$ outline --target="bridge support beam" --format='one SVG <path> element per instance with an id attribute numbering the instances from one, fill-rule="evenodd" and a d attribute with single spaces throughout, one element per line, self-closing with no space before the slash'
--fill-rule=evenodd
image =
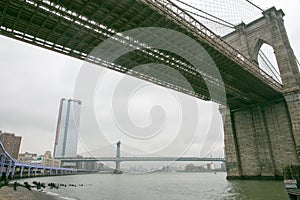
<path id="1" fill-rule="evenodd" d="M 23 177 L 23 173 L 24 167 L 22 166 L 20 170 L 20 177 L 22 178 Z"/>
<path id="2" fill-rule="evenodd" d="M 8 166 L 6 168 L 6 177 L 8 178 L 9 177 L 12 165 L 12 160 L 10 160 Z"/>
<path id="3" fill-rule="evenodd" d="M 3 170 L 4 172 L 4 168 L 6 157 L 3 153 L 3 155 L 1 155 L 0 160 L 1 158 L 0 165 L 0 174 L 2 177 Z"/>
<path id="4" fill-rule="evenodd" d="M 30 173 L 31 169 L 29 166 L 28 171 L 28 172 L 27 176 L 30 177 Z"/>
<path id="5" fill-rule="evenodd" d="M 227 175 L 230 177 L 239 177 L 242 175 L 241 168 L 241 164 L 239 152 L 239 148 L 237 140 L 237 138 L 234 125 L 235 125 L 235 121 L 232 121 L 233 117 L 231 116 L 232 114 L 229 109 L 224 106 L 220 106 L 220 108 L 219 109 L 223 119 L 224 137 L 225 151 L 226 159 Z"/>
<path id="6" fill-rule="evenodd" d="M 11 178 L 13 178 L 16 170 L 16 165 L 14 164 L 12 169 Z"/>

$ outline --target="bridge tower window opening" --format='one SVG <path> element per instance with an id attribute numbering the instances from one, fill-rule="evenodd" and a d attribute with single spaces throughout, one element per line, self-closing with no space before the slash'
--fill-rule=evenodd
<path id="1" fill-rule="evenodd" d="M 259 67 L 266 72 L 272 77 L 280 83 L 282 83 L 281 77 L 277 61 L 276 57 L 275 52 L 272 46 L 268 44 L 264 43 L 263 43 L 258 53 L 258 57 L 257 59 Z"/>

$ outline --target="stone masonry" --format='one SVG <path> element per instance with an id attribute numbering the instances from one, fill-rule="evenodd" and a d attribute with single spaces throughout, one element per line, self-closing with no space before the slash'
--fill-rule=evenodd
<path id="1" fill-rule="evenodd" d="M 300 75 L 296 60 L 288 39 L 283 20 L 284 14 L 282 10 L 277 10 L 273 7 L 263 12 L 263 16 L 247 25 L 243 23 L 237 26 L 235 31 L 225 36 L 224 39 L 226 41 L 254 62 L 257 63 L 259 50 L 264 43 L 268 44 L 273 47 L 281 76 L 283 87 L 283 99 L 275 102 L 266 102 L 260 105 L 252 105 L 248 107 L 237 110 L 233 110 L 224 106 L 220 106 L 220 111 L 222 115 L 224 124 L 224 137 L 227 165 L 227 172 L 228 178 L 248 178 L 273 177 L 282 176 L 282 169 L 284 165 L 298 162 L 297 151 L 300 151 Z"/>

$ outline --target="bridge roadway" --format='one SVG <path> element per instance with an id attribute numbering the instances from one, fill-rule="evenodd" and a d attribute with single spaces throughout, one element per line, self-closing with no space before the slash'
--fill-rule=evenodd
<path id="1" fill-rule="evenodd" d="M 226 162 L 226 159 L 224 158 L 211 158 L 191 157 L 119 157 L 121 158 L 113 157 L 89 157 L 85 158 L 56 158 L 59 159 L 63 162 L 68 162 L 95 161 L 110 161 L 114 162 L 118 161 L 122 162 L 123 161 L 196 161 L 215 162 Z"/>
<path id="2" fill-rule="evenodd" d="M 258 67 L 256 62 L 248 59 L 235 49 L 180 8 L 168 0 L 50 0 L 46 1 L 34 0 L 0 0 L 0 34 L 73 57 L 89 61 L 123 73 L 127 73 L 133 76 L 201 99 L 214 101 L 223 104 L 227 104 L 231 109 L 282 99 L 282 86 Z M 181 33 L 191 38 L 204 48 L 216 65 L 222 80 L 216 76 L 210 64 L 206 64 L 200 69 L 194 67 L 186 60 L 177 54 L 153 48 L 142 48 L 144 43 L 137 41 L 135 45 L 136 50 L 120 57 L 111 63 L 88 54 L 99 44 L 117 33 L 141 27 L 157 27 L 170 29 Z M 155 42 L 159 44 L 170 38 L 183 44 L 179 48 L 190 55 L 195 51 L 190 46 L 186 45 L 184 40 L 173 35 L 159 35 L 153 32 L 151 37 L 155 38 Z M 146 63 L 158 63 L 171 67 L 174 71 L 166 71 L 162 68 L 154 67 L 139 71 L 132 68 Z M 122 41 L 119 45 L 131 44 L 130 39 L 118 35 Z M 223 91 L 223 81 L 227 98 L 218 95 Z M 212 95 L 208 89 L 208 84 L 213 88 L 216 95 Z M 117 52 L 118 46 L 114 49 L 108 49 L 108 51 Z M 188 80 L 191 87 L 187 86 L 185 80 Z"/>

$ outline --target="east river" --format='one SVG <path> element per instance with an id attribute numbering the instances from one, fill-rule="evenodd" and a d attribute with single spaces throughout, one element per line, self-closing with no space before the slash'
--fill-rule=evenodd
<path id="1" fill-rule="evenodd" d="M 76 184 L 78 187 L 59 187 L 59 189 L 46 189 L 48 193 L 63 199 L 96 200 L 216 200 L 230 200 L 234 199 L 241 200 L 284 200 L 288 198 L 282 181 L 226 181 L 226 173 L 154 173 L 152 174 L 124 174 L 120 175 L 100 174 L 47 177 L 31 179 L 24 179 L 23 181 L 33 182 L 33 180 L 48 183 L 52 182 L 56 183 L 71 184 Z"/>

